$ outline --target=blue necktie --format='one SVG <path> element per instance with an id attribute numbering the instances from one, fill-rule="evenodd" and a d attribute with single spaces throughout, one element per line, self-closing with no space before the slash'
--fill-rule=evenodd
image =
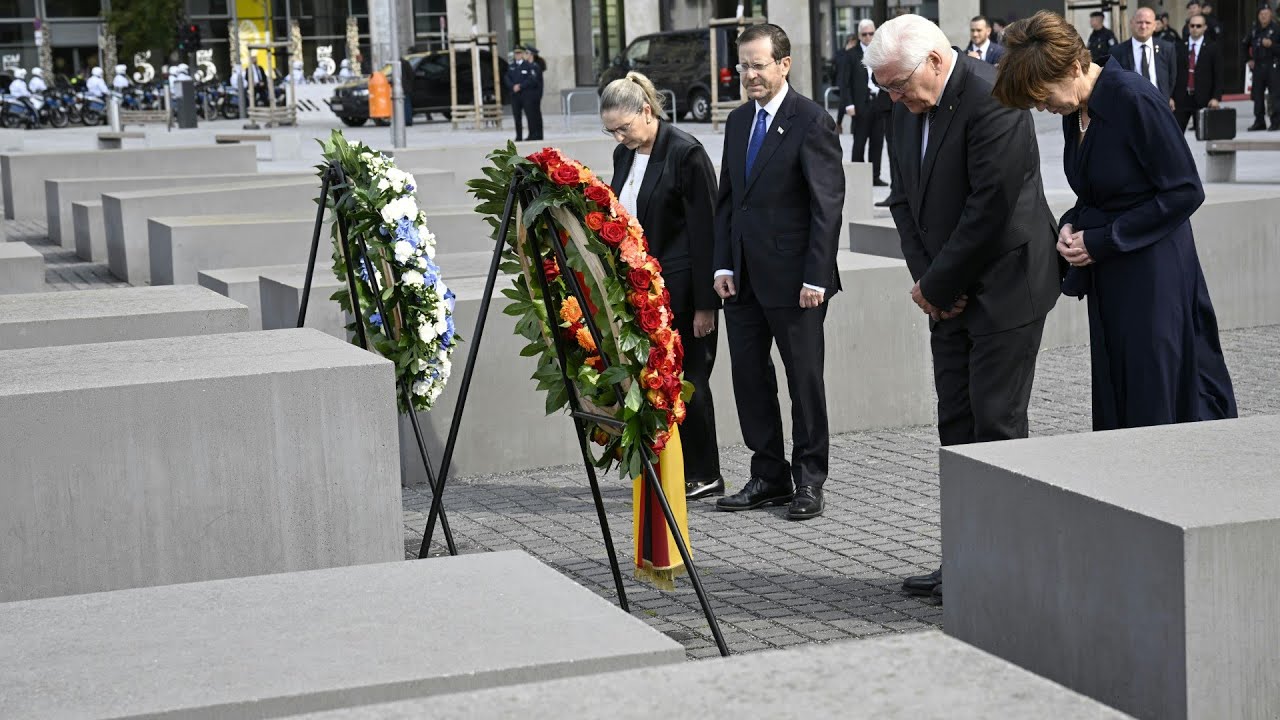
<path id="1" fill-rule="evenodd" d="M 746 165 L 746 176 L 750 177 L 753 165 L 764 141 L 766 130 L 766 125 L 768 114 L 766 110 L 762 108 L 758 111 L 753 131 L 747 148 Z"/>

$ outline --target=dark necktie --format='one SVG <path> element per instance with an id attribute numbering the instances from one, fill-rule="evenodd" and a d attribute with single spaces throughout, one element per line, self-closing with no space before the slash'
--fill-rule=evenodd
<path id="1" fill-rule="evenodd" d="M 746 176 L 750 177 L 754 163 L 765 139 L 768 114 L 766 110 L 762 108 L 759 109 L 754 127 L 747 150 L 746 163 Z"/>
<path id="2" fill-rule="evenodd" d="M 1189 93 L 1193 93 L 1195 89 L 1195 71 L 1197 56 L 1195 43 L 1192 43 L 1188 59 L 1188 83 L 1187 88 Z"/>
<path id="3" fill-rule="evenodd" d="M 1148 55 L 1148 46 L 1144 44 L 1140 47 L 1142 48 L 1141 71 L 1142 76 L 1149 81 L 1150 79 L 1150 63 Z"/>
<path id="4" fill-rule="evenodd" d="M 930 108 L 925 117 L 921 131 L 922 141 L 920 161 L 922 165 L 927 149 L 927 145 L 928 138 L 925 134 L 927 130 L 931 135 L 931 126 L 938 111 L 938 106 L 936 105 Z"/>

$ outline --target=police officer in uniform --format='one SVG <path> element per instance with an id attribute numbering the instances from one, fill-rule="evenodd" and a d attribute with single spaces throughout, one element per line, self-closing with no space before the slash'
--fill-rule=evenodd
<path id="1" fill-rule="evenodd" d="M 1270 131 L 1280 130 L 1280 103 L 1275 99 L 1280 86 L 1280 26 L 1274 19 L 1271 8 L 1266 2 L 1259 6 L 1256 23 L 1245 40 L 1249 55 L 1248 65 L 1252 70 L 1252 93 L 1255 121 L 1247 130 L 1255 131 L 1266 130 L 1266 91 L 1271 90 L 1273 107 L 1270 121 Z"/>
<path id="2" fill-rule="evenodd" d="M 505 83 L 510 92 L 510 96 L 517 141 L 524 140 L 523 121 L 527 117 L 529 126 L 528 140 L 542 140 L 542 120 L 540 106 L 542 95 L 542 82 L 541 73 L 536 65 L 529 59 L 532 55 L 526 47 L 516 47 L 515 52 L 516 62 L 509 67 Z"/>
<path id="3" fill-rule="evenodd" d="M 131 82 L 127 74 L 127 69 L 126 65 L 120 64 L 115 66 L 112 84 L 113 88 L 117 91 L 123 91 L 128 90 L 131 86 Z"/>
<path id="4" fill-rule="evenodd" d="M 1115 34 L 1108 28 L 1104 26 L 1105 14 L 1101 11 L 1095 11 L 1090 14 L 1090 24 L 1093 29 L 1088 41 L 1088 49 L 1095 64 L 1104 66 L 1111 55 L 1111 49 L 1117 41 Z"/>

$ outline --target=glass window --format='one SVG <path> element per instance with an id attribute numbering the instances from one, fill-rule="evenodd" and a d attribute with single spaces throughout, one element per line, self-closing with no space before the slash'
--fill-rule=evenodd
<path id="1" fill-rule="evenodd" d="M 0 0 L 0 18 L 12 19 L 13 18 L 31 18 L 35 16 L 35 4 L 34 0 Z"/>
<path id="2" fill-rule="evenodd" d="M 97 17 L 101 12 L 100 0 L 45 0 L 45 8 L 49 17 Z"/>
<path id="3" fill-rule="evenodd" d="M 647 38 L 642 38 L 633 42 L 626 52 L 626 58 L 630 67 L 634 69 L 638 69 L 648 66 L 650 59 L 650 49 L 651 41 Z"/>

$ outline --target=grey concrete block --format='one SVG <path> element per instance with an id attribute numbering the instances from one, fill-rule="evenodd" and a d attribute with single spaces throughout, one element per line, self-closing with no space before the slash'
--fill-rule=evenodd
<path id="1" fill-rule="evenodd" d="M 305 178 L 274 180 L 261 179 L 250 182 L 102 194 L 103 210 L 109 269 L 113 275 L 134 285 L 150 283 L 150 271 L 148 218 L 173 216 L 178 209 L 187 215 L 254 214 L 273 212 L 289 217 L 299 217 L 315 211 L 315 205 L 320 189 L 318 179 Z"/>
<path id="2" fill-rule="evenodd" d="M 304 294 L 306 267 L 304 263 L 261 273 L 259 285 L 262 328 L 266 330 L 296 327 L 301 301 Z M 345 281 L 338 281 L 329 266 L 319 265 L 314 274 L 304 327 L 313 328 L 345 341 L 349 338 L 346 329 L 347 315 L 331 297 L 336 291 L 345 287 Z"/>
<path id="3" fill-rule="evenodd" d="M 66 248 L 74 247 L 74 230 L 72 208 L 73 202 L 90 201 L 99 201 L 102 193 L 207 185 L 256 179 L 258 174 L 235 173 L 231 174 L 188 174 L 196 172 L 201 168 L 190 168 L 188 173 L 150 177 L 66 178 L 45 179 L 45 189 L 47 224 L 50 239 Z M 301 178 L 302 173 L 293 175 Z"/>
<path id="4" fill-rule="evenodd" d="M 29 293 L 39 293 L 45 290 L 45 274 L 44 257 L 40 252 L 21 242 L 0 242 L 0 294 Z"/>
<path id="5" fill-rule="evenodd" d="M 159 288 L 126 288 L 80 291 L 48 292 L 0 297 L 0 350 L 30 348 L 240 332 L 250 330 L 248 310 L 242 305 L 207 289 L 194 286 Z"/>
<path id="6" fill-rule="evenodd" d="M 403 559 L 400 497 L 394 469 L 397 450 L 392 364 L 309 329 L 184 337 L 0 352 L 0 416 L 3 420 L 0 531 L 8 540 L 0 546 L 0 602 Z"/>
<path id="7" fill-rule="evenodd" d="M 510 685 L 671 664 L 681 669 L 684 648 L 519 550 L 412 562 L 391 563 L 115 592 L 0 605 L 0 624 L 7 650 L 0 658 L 7 691 L 0 699 L 0 716 L 35 718 L 274 717 Z"/>
<path id="8" fill-rule="evenodd" d="M 847 223 L 848 231 L 848 247 L 852 252 L 897 259 L 903 259 L 899 235 L 894 220 L 890 217 L 884 218 L 872 218 L 856 219 Z"/>
<path id="9" fill-rule="evenodd" d="M 252 329 L 261 329 L 263 324 L 261 310 L 260 275 L 297 269 L 297 264 L 283 265 L 209 270 L 198 273 L 197 284 L 227 297 L 245 306 L 249 311 L 249 324 Z"/>
<path id="10" fill-rule="evenodd" d="M 1125 717 L 1117 712 L 936 631 L 909 634 L 750 654 L 686 664 L 617 672 L 295 716 L 295 720 L 389 720 L 431 717 L 456 719 L 567 720 L 607 717 L 622 720 L 638 720 L 672 715 L 721 720 L 768 718 L 779 720 L 811 720 L 815 718 L 865 718 L 879 720 L 916 720 L 920 718 L 1015 718 L 1096 719 Z M 744 691 L 744 678 L 767 678 L 768 691 Z"/>
<path id="11" fill-rule="evenodd" d="M 194 284 L 201 270 L 303 263 L 307 261 L 314 231 L 315 217 L 302 217 L 302 207 L 289 216 L 282 213 L 221 215 L 194 215 L 178 217 L 153 217 L 148 219 L 150 281 L 152 285 Z M 330 225 L 326 222 L 322 227 L 320 261 L 327 266 L 331 246 Z"/>
<path id="12" fill-rule="evenodd" d="M 903 261 L 842 252 L 838 259 L 844 291 L 834 298 L 825 323 L 826 372 L 829 424 L 832 433 L 930 423 L 935 413 L 927 319 L 906 298 L 911 282 Z M 574 462 L 579 453 L 573 428 L 567 416 L 546 417 L 544 399 L 529 378 L 536 368 L 535 359 L 518 356 L 525 341 L 513 333 L 516 319 L 501 312 L 507 301 L 498 295 L 490 309 L 453 466 L 458 474 L 504 472 Z M 462 278 L 449 284 L 459 296 L 454 321 L 465 339 L 454 358 L 454 381 L 446 388 L 432 413 L 421 416 L 433 456 L 438 457 L 443 448 L 465 358 L 478 314 L 484 278 Z M 717 363 L 710 388 L 715 401 L 719 442 L 724 445 L 743 442 L 732 389 L 727 333 L 720 331 Z M 403 471 L 406 484 L 426 481 L 406 421 L 402 420 Z M 774 357 L 784 427 L 790 434 L 790 410 L 784 367 L 776 351 Z M 500 278 L 496 291 L 509 286 L 511 279 Z M 504 443 L 492 444 L 491 437 L 504 437 Z M 450 267 L 442 264 L 448 281 Z"/>
<path id="13" fill-rule="evenodd" d="M 1280 450 L 1280 417 L 1258 417 L 945 448 L 941 452 L 942 547 L 946 584 L 944 627 L 949 634 L 1134 716 L 1157 718 L 1259 718 L 1272 716 L 1280 705 L 1280 594 L 1280 568 L 1274 561 L 1280 545 L 1280 485 L 1276 484 L 1276 457 Z"/>
<path id="14" fill-rule="evenodd" d="M 84 260 L 99 263 L 107 261 L 107 252 L 103 216 L 102 201 L 91 201 L 75 202 L 71 204 L 74 242 L 77 256 Z"/>
<path id="15" fill-rule="evenodd" d="M 861 163 L 843 162 L 846 189 L 842 215 L 840 247 L 846 247 L 849 243 L 849 228 L 846 222 L 857 219 L 871 218 L 873 214 L 873 177 L 870 163 Z"/>
<path id="16" fill-rule="evenodd" d="M 42 220 L 47 217 L 44 181 L 49 178 L 75 178 L 175 175 L 201 171 L 213 174 L 238 173 L 257 173 L 257 162 L 252 147 L 198 145 L 140 149 L 45 152 L 0 153 L 0 173 L 6 217 L 10 219 Z"/>

